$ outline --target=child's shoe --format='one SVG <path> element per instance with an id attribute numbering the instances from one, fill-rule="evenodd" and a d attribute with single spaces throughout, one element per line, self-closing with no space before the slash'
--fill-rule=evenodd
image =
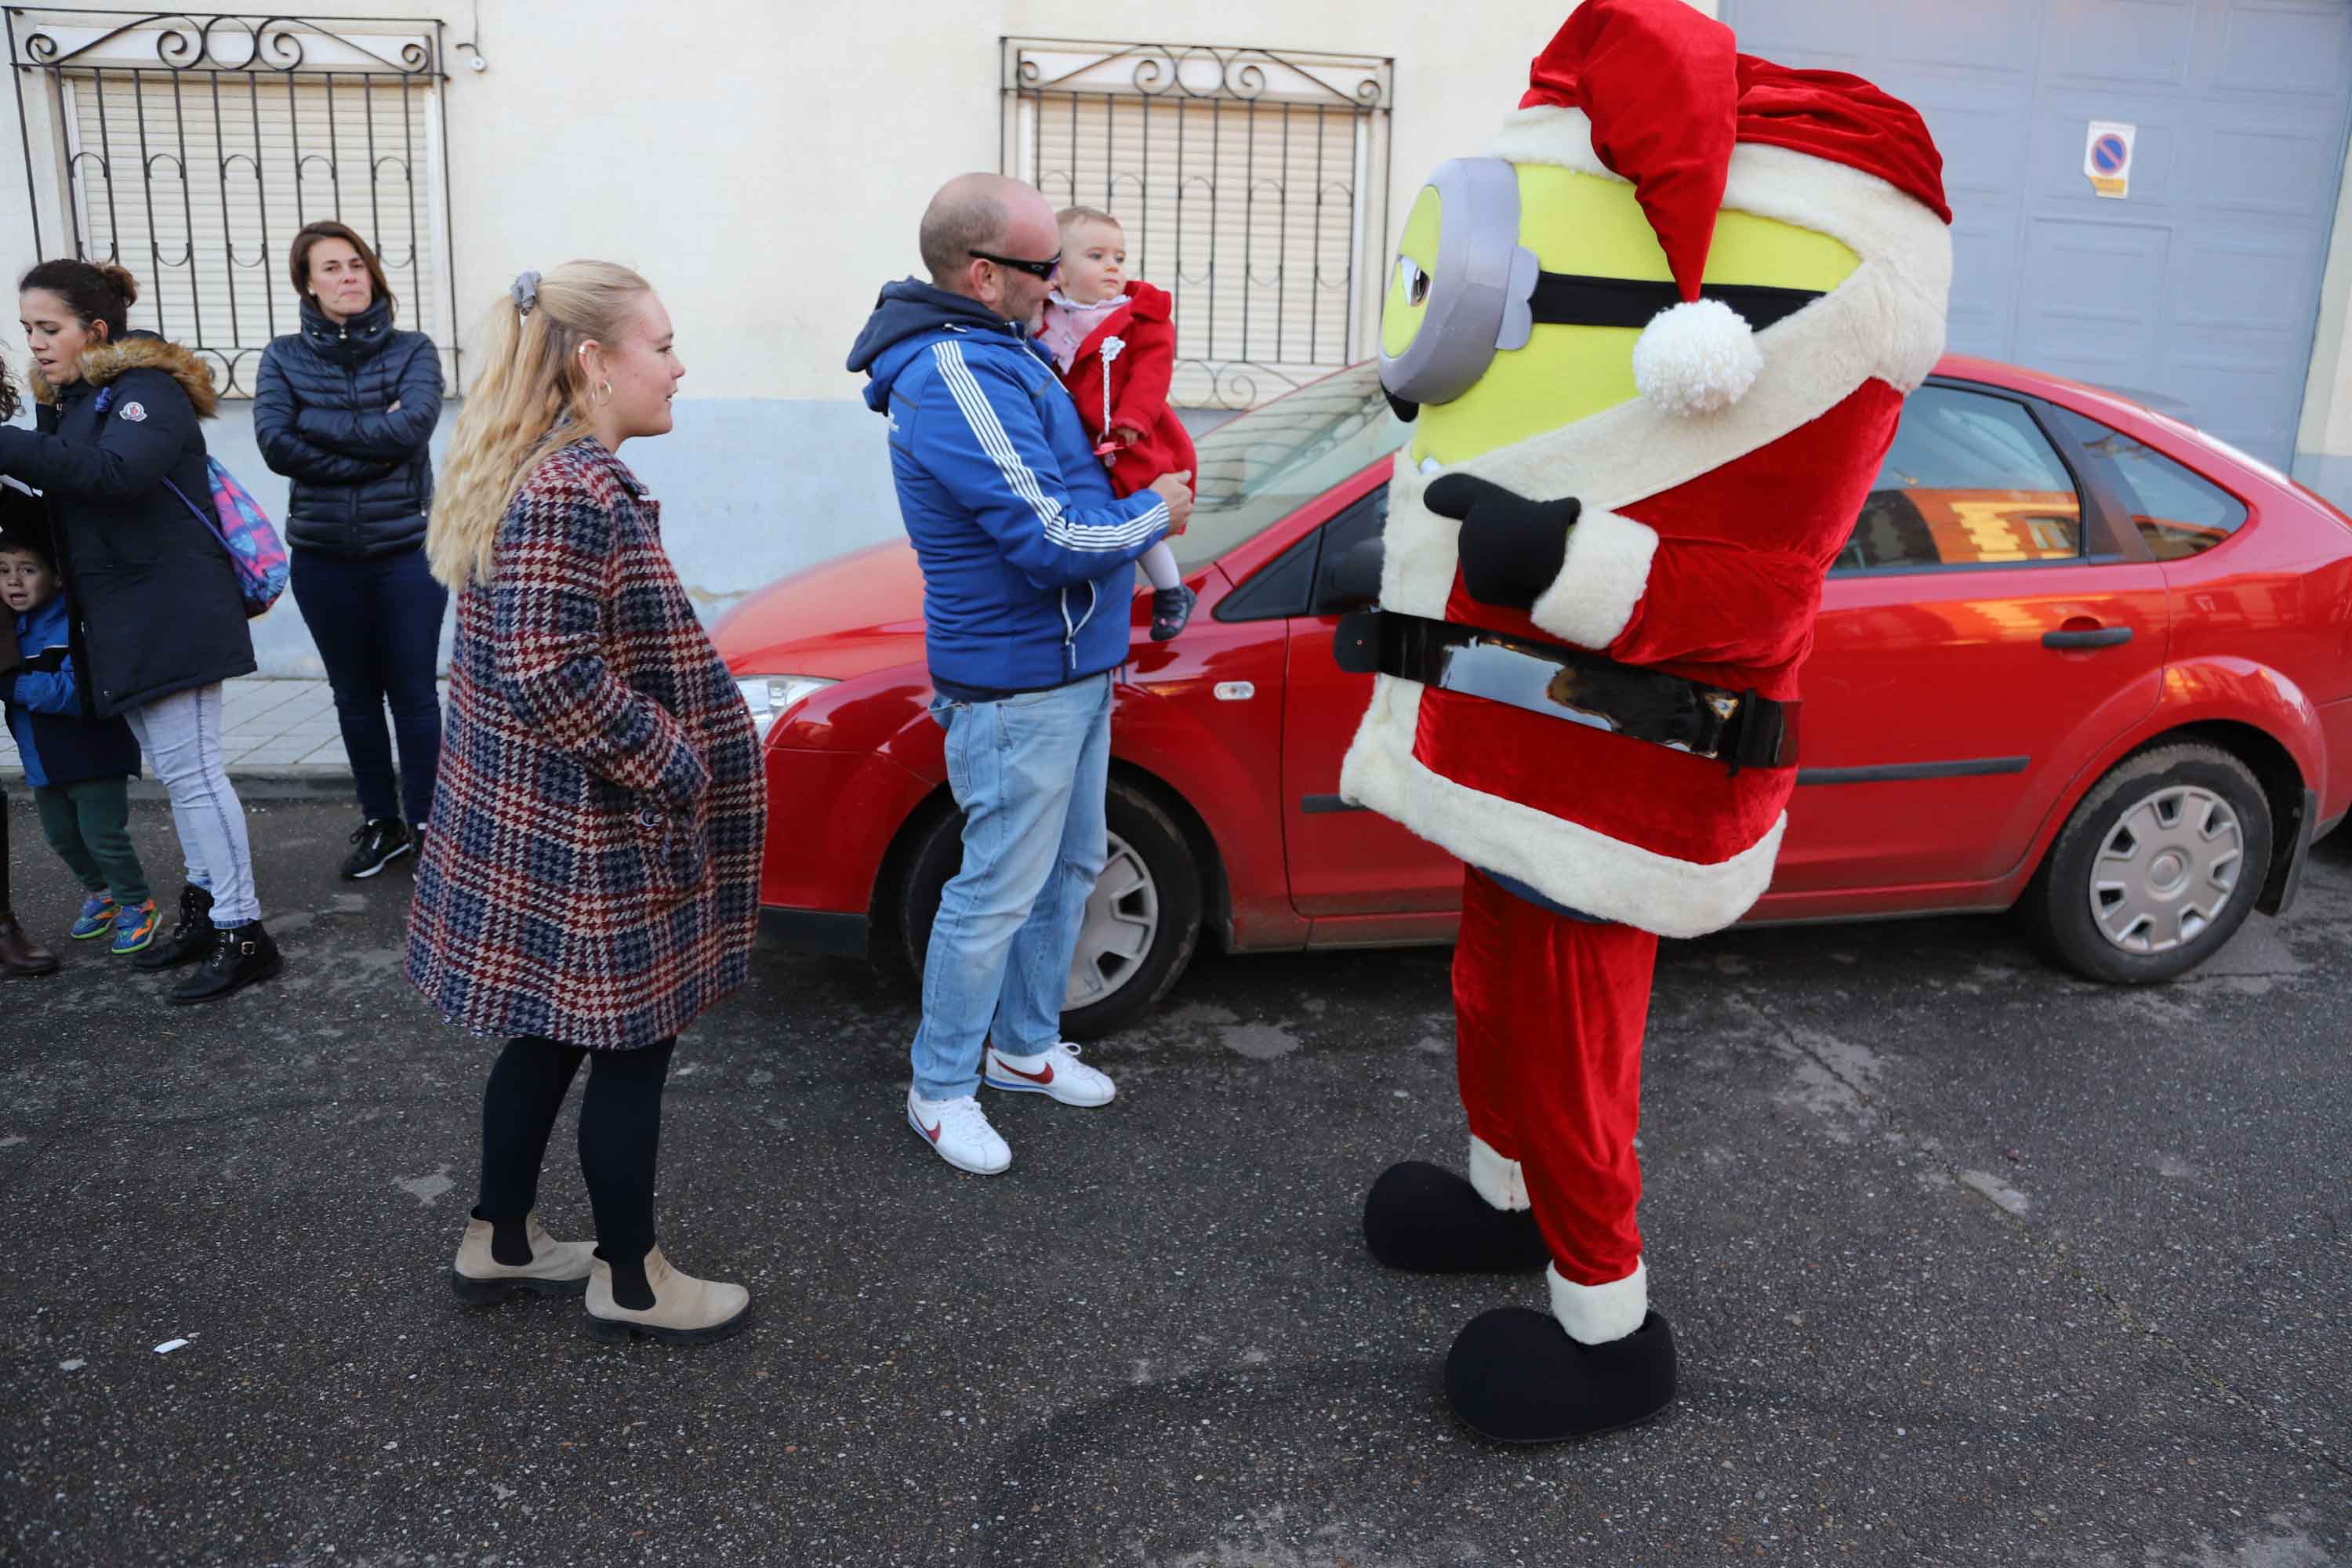
<path id="1" fill-rule="evenodd" d="M 1189 588 L 1181 585 L 1175 588 L 1153 591 L 1150 637 L 1153 641 L 1170 641 L 1182 631 L 1197 601 L 1197 595 Z"/>
<path id="2" fill-rule="evenodd" d="M 113 922 L 113 937 L 110 950 L 111 955 L 121 956 L 137 952 L 151 946 L 161 920 L 154 901 L 151 899 L 136 906 L 123 906 L 119 909 Z"/>
<path id="3" fill-rule="evenodd" d="M 87 897 L 70 932 L 72 939 L 78 941 L 92 939 L 106 933 L 113 926 L 121 910 L 109 893 L 96 893 Z"/>

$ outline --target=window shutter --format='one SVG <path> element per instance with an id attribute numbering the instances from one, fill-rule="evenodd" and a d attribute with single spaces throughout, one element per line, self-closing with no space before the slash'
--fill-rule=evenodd
<path id="1" fill-rule="evenodd" d="M 250 396 L 261 348 L 299 325 L 299 302 L 287 268 L 291 237 L 308 221 L 338 218 L 374 246 L 399 305 L 399 324 L 429 332 L 444 353 L 446 376 L 456 339 L 436 237 L 439 159 L 437 110 L 429 82 L 413 78 L 344 73 L 109 69 L 61 70 L 70 190 L 84 255 L 126 265 L 141 282 L 131 322 L 206 353 L 224 394 Z"/>
<path id="2" fill-rule="evenodd" d="M 1171 401 L 1185 405 L 1247 407 L 1368 354 L 1362 248 L 1385 193 L 1387 64 L 1339 57 L 1277 57 L 1263 52 L 1008 43 L 1008 150 L 1012 172 L 1035 184 L 1055 205 L 1098 207 L 1119 220 L 1128 242 L 1128 275 L 1164 288 L 1174 299 L 1179 354 Z"/>

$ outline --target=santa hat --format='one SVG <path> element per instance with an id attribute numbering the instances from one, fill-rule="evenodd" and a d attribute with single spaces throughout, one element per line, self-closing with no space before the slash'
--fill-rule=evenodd
<path id="1" fill-rule="evenodd" d="M 1895 230 L 1916 226 L 1880 210 L 1879 194 L 1896 197 L 1916 217 L 1948 225 L 1937 153 L 1917 111 L 1860 79 L 1844 73 L 1792 69 L 1737 53 L 1731 30 L 1681 0 L 1584 0 L 1531 66 L 1529 88 L 1496 152 L 1514 162 L 1558 162 L 1631 181 L 1683 300 L 1654 318 L 1635 343 L 1632 369 L 1643 396 L 1683 414 L 1708 413 L 1738 400 L 1754 382 L 1763 364 L 1749 325 L 1725 303 L 1701 299 L 1700 289 L 1717 212 L 1727 203 L 1828 233 L 1868 258 Z M 1761 178 L 1742 181 L 1736 174 L 1741 147 L 1774 148 L 1859 173 L 1883 189 L 1859 201 L 1851 180 L 1791 178 L 1788 160 L 1766 160 Z M 1742 185 L 1760 187 L 1744 200 Z"/>

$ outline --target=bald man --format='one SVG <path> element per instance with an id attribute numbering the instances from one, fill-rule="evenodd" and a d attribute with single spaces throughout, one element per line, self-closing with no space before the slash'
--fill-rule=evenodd
<path id="1" fill-rule="evenodd" d="M 1186 474 L 1163 475 L 1148 489 L 1118 499 L 1050 358 L 1028 335 L 1060 267 L 1055 213 L 1035 189 L 994 174 L 952 179 L 926 208 L 918 239 L 929 279 L 887 285 L 847 363 L 870 376 L 866 401 L 890 420 L 890 455 L 902 517 L 923 570 L 928 656 L 952 794 L 965 816 L 961 871 L 946 886 L 929 939 L 906 1114 L 914 1130 L 950 1165 L 982 1175 L 1005 1171 L 1012 1152 L 978 1104 L 978 1088 L 1045 1094 L 1061 1104 L 1097 1108 L 1114 1099 L 1114 1084 L 1059 1037 L 1059 1013 L 1087 897 L 1107 859 L 1106 805 L 1113 672 L 1127 658 L 1137 558 L 1184 524 L 1192 505 Z"/>

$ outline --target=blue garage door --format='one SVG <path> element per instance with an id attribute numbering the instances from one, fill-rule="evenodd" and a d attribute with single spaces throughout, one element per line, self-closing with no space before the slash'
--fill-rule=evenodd
<path id="1" fill-rule="evenodd" d="M 1721 0 L 1744 50 L 1791 65 L 1850 70 L 1920 108 L 1943 153 L 1956 240 L 1949 347 L 2103 384 L 2161 395 L 2203 427 L 2283 468 L 2288 464 L 2314 343 L 2321 281 L 2352 117 L 2352 0 Z M 2137 127 L 2126 196 L 2097 195 L 2083 167 L 2092 120 Z"/>

